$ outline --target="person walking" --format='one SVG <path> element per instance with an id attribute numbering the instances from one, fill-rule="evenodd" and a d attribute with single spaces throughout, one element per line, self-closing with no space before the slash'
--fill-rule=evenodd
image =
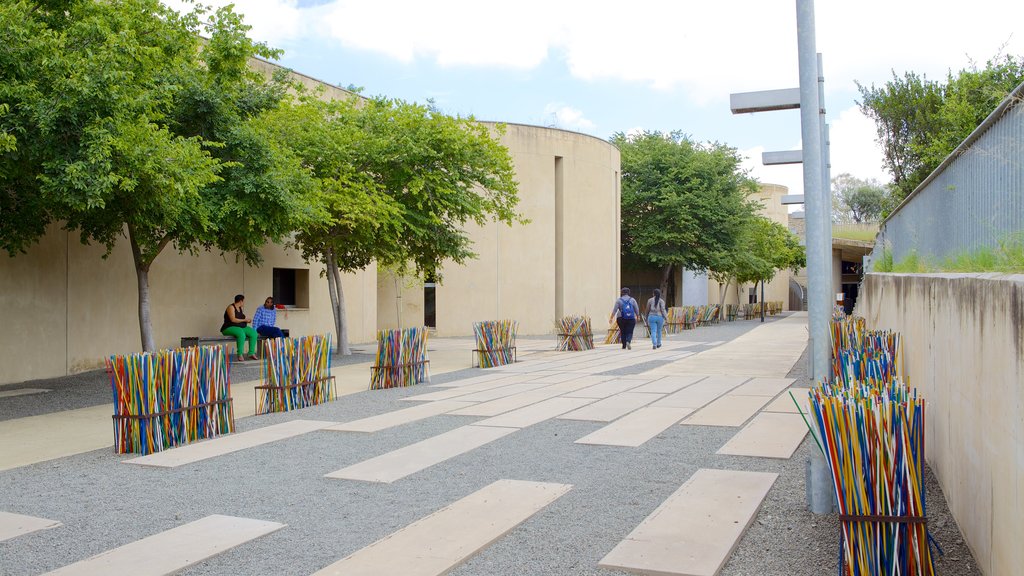
<path id="1" fill-rule="evenodd" d="M 622 349 L 631 349 L 631 343 L 639 312 L 639 306 L 635 299 L 631 297 L 629 288 L 625 287 L 620 290 L 620 297 L 616 299 L 614 307 L 609 319 L 609 323 L 616 322 L 619 328 Z"/>
<path id="2" fill-rule="evenodd" d="M 222 334 L 236 339 L 238 360 L 245 361 L 244 350 L 247 339 L 249 343 L 249 360 L 256 360 L 258 332 L 248 325 L 250 321 L 246 319 L 243 309 L 244 305 L 244 295 L 239 294 L 234 297 L 234 302 L 225 309 L 224 320 L 221 329 Z"/>
<path id="3" fill-rule="evenodd" d="M 665 305 L 665 301 L 661 298 L 661 293 L 660 289 L 654 289 L 653 293 L 653 297 L 648 300 L 647 305 L 647 320 L 651 335 L 653 349 L 657 349 L 661 347 L 662 343 L 662 332 L 667 316 L 667 310 Z"/>

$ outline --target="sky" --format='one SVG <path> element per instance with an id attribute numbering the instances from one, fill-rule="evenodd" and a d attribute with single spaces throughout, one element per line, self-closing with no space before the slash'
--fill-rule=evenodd
<path id="1" fill-rule="evenodd" d="M 800 149 L 799 110 L 733 115 L 728 108 L 730 93 L 798 87 L 796 0 L 638 0 L 614 3 L 591 0 L 517 0 L 499 3 L 485 0 L 236 0 L 232 2 L 251 27 L 250 36 L 285 51 L 278 64 L 340 87 L 361 86 L 365 95 L 382 95 L 421 103 L 430 98 L 444 112 L 485 120 L 558 127 L 607 139 L 616 132 L 679 130 L 697 141 L 722 143 L 737 148 L 746 159 L 745 166 L 759 181 L 789 186 L 791 194 L 802 193 L 802 166 L 762 166 L 761 152 Z M 859 111 L 857 85 L 879 85 L 911 70 L 935 80 L 1001 54 L 1024 55 L 1024 30 L 1015 33 L 1024 19 L 1024 2 L 977 0 L 967 4 L 945 0 L 862 0 L 856 3 L 818 0 L 815 4 L 816 45 L 823 58 L 826 112 L 830 128 L 832 177 L 842 173 L 888 182 L 873 122 Z M 230 3 L 224 0 L 203 0 L 216 7 Z M 179 10 L 183 0 L 164 0 Z"/>

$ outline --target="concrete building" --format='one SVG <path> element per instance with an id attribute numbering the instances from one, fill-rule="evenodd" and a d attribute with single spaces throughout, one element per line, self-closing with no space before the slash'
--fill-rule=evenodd
<path id="1" fill-rule="evenodd" d="M 442 283 L 433 286 L 403 281 L 373 267 L 343 277 L 350 339 L 354 342 L 373 341 L 377 329 L 421 325 L 433 318 L 439 336 L 471 335 L 474 321 L 509 318 L 519 321 L 521 334 L 553 333 L 554 320 L 564 314 L 585 313 L 598 318 L 607 313 L 619 287 L 619 152 L 611 143 L 586 135 L 550 128 L 510 125 L 501 140 L 513 157 L 520 189 L 519 211 L 530 223 L 511 227 L 493 224 L 468 229 L 479 257 L 465 266 L 444 266 Z M 24 255 L 0 258 L 0 302 L 7 322 L 0 334 L 0 384 L 66 375 L 100 367 L 107 356 L 141 351 L 136 279 L 129 245 L 122 241 L 106 259 L 100 246 L 83 246 L 76 235 L 53 225 L 42 240 Z M 225 308 L 236 293 L 246 294 L 249 313 L 269 294 L 288 306 L 277 321 L 294 335 L 331 332 L 333 324 L 322 263 L 304 261 L 299 254 L 283 246 L 267 245 L 262 252 L 264 264 L 255 268 L 239 262 L 232 254 L 206 253 L 196 256 L 166 251 L 156 259 L 150 273 L 153 334 L 158 347 L 177 347 L 181 336 L 217 335 Z M 298 74 L 305 85 L 325 88 L 325 97 L 352 97 L 351 93 Z M 254 66 L 270 73 L 276 65 L 256 61 Z"/>

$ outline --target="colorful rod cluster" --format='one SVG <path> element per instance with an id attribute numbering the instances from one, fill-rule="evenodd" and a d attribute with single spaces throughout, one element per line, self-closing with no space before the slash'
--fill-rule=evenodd
<path id="1" fill-rule="evenodd" d="M 698 326 L 713 324 L 719 320 L 719 309 L 718 305 L 708 305 L 706 306 L 691 306 L 673 307 L 669 308 L 664 330 L 668 334 L 675 334 L 685 330 L 696 328 Z"/>
<path id="2" fill-rule="evenodd" d="M 867 331 L 864 319 L 857 317 L 848 317 L 840 311 L 834 315 L 831 326 L 833 369 L 833 379 L 845 382 L 862 382 L 879 386 L 896 380 L 906 382 L 903 370 L 902 338 L 899 333 L 891 331 Z"/>
<path id="3" fill-rule="evenodd" d="M 890 367 L 895 365 L 899 355 L 899 338 L 887 333 L 865 331 L 861 319 L 835 318 L 832 326 L 841 376 L 830 383 L 822 382 L 810 391 L 812 428 L 829 465 L 839 506 L 842 533 L 840 574 L 846 576 L 879 576 L 883 575 L 932 576 L 934 572 L 926 524 L 924 468 L 925 422 L 924 403 Z M 857 350 L 871 351 L 871 355 L 855 356 Z M 851 366 L 841 364 L 851 360 L 856 363 Z"/>
<path id="4" fill-rule="evenodd" d="M 113 421 L 116 453 L 149 454 L 197 440 L 234 432 L 234 418 L 230 389 L 229 364 L 224 346 L 196 347 L 120 356 L 111 356 L 106 362 L 110 373 L 114 405 Z"/>
<path id="5" fill-rule="evenodd" d="M 594 348 L 593 339 L 593 333 L 591 327 L 591 320 L 589 316 L 581 316 L 571 315 L 561 318 L 556 324 L 556 328 L 559 337 L 557 350 L 562 351 L 576 351 L 589 350 Z"/>
<path id="6" fill-rule="evenodd" d="M 382 330 L 377 332 L 377 356 L 375 365 L 371 369 L 371 378 L 370 389 L 382 389 L 398 387 L 405 387 L 429 381 L 429 362 L 427 352 L 428 329 L 424 327 L 417 327 L 404 330 Z"/>
<path id="7" fill-rule="evenodd" d="M 479 366 L 485 368 L 505 365 L 513 363 L 515 358 L 515 343 L 518 327 L 518 323 L 512 320 L 501 320 L 499 321 L 486 321 L 475 323 L 473 327 L 475 336 L 477 349 L 473 351 L 477 354 Z"/>
<path id="8" fill-rule="evenodd" d="M 264 359 L 261 365 L 261 385 L 257 386 L 256 413 L 261 414 L 298 409 L 331 401 L 336 398 L 335 382 L 331 374 L 331 335 L 311 335 L 297 339 L 286 338 L 268 339 L 263 342 Z"/>

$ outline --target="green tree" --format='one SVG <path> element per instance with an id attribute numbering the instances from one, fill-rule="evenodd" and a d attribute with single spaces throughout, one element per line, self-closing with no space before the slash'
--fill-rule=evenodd
<path id="1" fill-rule="evenodd" d="M 143 351 L 155 349 L 149 312 L 149 270 L 155 259 L 171 244 L 181 253 L 212 249 L 236 252 L 249 263 L 259 262 L 259 248 L 269 239 L 280 239 L 308 215 L 306 194 L 311 190 L 309 177 L 290 151 L 266 138 L 258 121 L 262 113 L 273 108 L 284 94 L 284 85 L 267 81 L 246 67 L 250 56 L 274 57 L 276 52 L 247 38 L 242 18 L 225 8 L 209 14 L 203 7 L 181 15 L 155 0 L 80 0 L 37 5 L 18 1 L 0 6 L 0 23 L 13 44 L 0 57 L 5 79 L 0 105 L 10 105 L 12 126 L 3 128 L 17 138 L 16 149 L 2 154 L 0 181 L 4 225 L 0 230 L 0 243 L 12 256 L 38 240 L 49 222 L 63 222 L 66 229 L 78 232 L 82 242 L 103 244 L 109 255 L 121 237 L 130 243 L 138 282 L 140 331 Z M 200 47 L 199 32 L 211 38 Z"/>
<path id="2" fill-rule="evenodd" d="M 832 178 L 832 221 L 837 223 L 864 222 L 878 222 L 886 211 L 891 210 L 889 192 L 886 186 L 873 179 L 859 179 L 848 173 L 844 173 Z"/>
<path id="3" fill-rule="evenodd" d="M 484 126 L 471 119 L 448 116 L 426 106 L 382 98 L 325 102 L 307 93 L 293 109 L 279 111 L 273 121 L 282 142 L 287 142 L 312 170 L 329 215 L 326 220 L 312 222 L 298 231 L 296 241 L 306 258 L 324 261 L 341 352 L 348 353 L 346 322 L 340 272 L 358 270 L 372 264 L 421 277 L 437 277 L 442 261 L 461 263 L 475 256 L 465 226 L 470 221 L 483 225 L 489 218 L 508 224 L 523 221 L 515 211 L 518 197 L 511 156 Z"/>
<path id="4" fill-rule="evenodd" d="M 984 69 L 974 65 L 957 73 L 948 72 L 945 84 L 929 80 L 923 75 L 907 71 L 901 78 L 893 71 L 893 79 L 879 87 L 857 84 L 862 98 L 859 104 L 862 112 L 875 121 L 879 142 L 883 147 L 884 166 L 892 177 L 894 205 L 906 197 L 983 121 L 1010 92 L 1024 80 L 1024 59 L 1007 56 L 998 56 L 986 62 Z"/>
<path id="5" fill-rule="evenodd" d="M 739 284 L 760 282 L 763 288 L 764 284 L 774 278 L 778 271 L 789 269 L 795 272 L 806 265 L 806 253 L 798 237 L 782 225 L 767 218 L 758 216 L 748 221 L 741 236 L 739 252 L 733 261 L 733 276 Z"/>
<path id="6" fill-rule="evenodd" d="M 615 134 L 611 140 L 622 152 L 622 236 L 623 256 L 627 266 L 654 265 L 662 268 L 662 291 L 668 295 L 668 284 L 675 266 L 697 271 L 727 270 L 730 266 L 743 224 L 754 215 L 758 205 L 747 199 L 757 189 L 757 183 L 741 170 L 741 158 L 734 148 L 715 143 L 703 144 L 695 143 L 681 133 L 644 132 L 636 135 Z"/>

